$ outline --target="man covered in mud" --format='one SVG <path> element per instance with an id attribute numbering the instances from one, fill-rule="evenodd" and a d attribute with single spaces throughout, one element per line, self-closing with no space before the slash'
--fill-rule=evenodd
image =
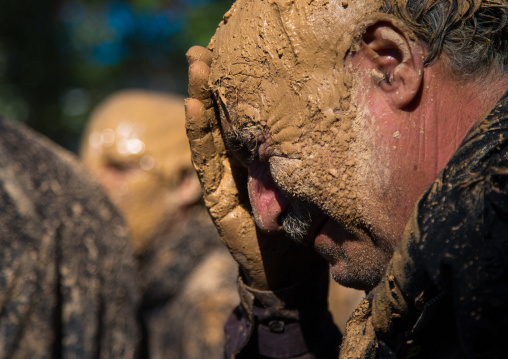
<path id="1" fill-rule="evenodd" d="M 127 89 L 108 96 L 93 112 L 84 133 L 80 154 L 85 165 L 99 181 L 124 216 L 129 228 L 142 290 L 141 318 L 143 326 L 142 346 L 139 357 L 152 359 L 175 358 L 222 358 L 224 341 L 223 327 L 231 311 L 239 302 L 235 284 L 238 267 L 220 241 L 202 202 L 199 182 L 191 163 L 191 155 L 185 131 L 184 99 L 178 95 L 154 91 Z"/>
<path id="2" fill-rule="evenodd" d="M 337 356 L 339 343 L 341 358 L 425 357 L 429 358 L 506 357 L 502 343 L 506 333 L 508 230 L 507 194 L 508 30 L 508 6 L 505 0 L 458 0 L 258 1 L 238 0 L 224 18 L 207 50 L 195 47 L 189 51 L 191 99 L 187 101 L 187 127 L 195 166 L 202 182 L 209 211 L 225 243 L 240 266 L 239 290 L 243 301 L 227 322 L 227 357 L 305 358 Z M 370 292 L 349 320 L 343 340 L 334 328 L 326 308 L 326 274 L 329 262 L 333 278 L 341 284 Z"/>

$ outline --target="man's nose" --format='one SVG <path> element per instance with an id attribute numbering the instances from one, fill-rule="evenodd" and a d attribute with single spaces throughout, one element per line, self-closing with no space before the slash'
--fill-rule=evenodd
<path id="1" fill-rule="evenodd" d="M 250 202 L 253 210 L 254 217 L 256 224 L 261 230 L 269 232 L 274 231 L 279 231 L 283 230 L 280 217 L 288 207 L 288 199 L 276 186 L 270 173 L 269 166 L 267 163 L 262 163 L 258 162 L 249 166 L 249 172 L 248 189 Z"/>

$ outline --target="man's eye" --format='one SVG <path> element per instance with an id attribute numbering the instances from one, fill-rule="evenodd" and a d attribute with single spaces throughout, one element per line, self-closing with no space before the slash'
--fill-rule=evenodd
<path id="1" fill-rule="evenodd" d="M 236 136 L 233 135 L 226 137 L 226 146 L 231 155 L 235 157 L 240 163 L 246 166 L 251 165 L 254 161 L 258 159 L 258 144 L 254 141 L 244 141 Z"/>

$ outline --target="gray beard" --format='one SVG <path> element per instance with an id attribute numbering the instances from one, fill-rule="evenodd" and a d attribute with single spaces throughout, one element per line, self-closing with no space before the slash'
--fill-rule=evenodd
<path id="1" fill-rule="evenodd" d="M 312 204 L 305 203 L 295 199 L 293 199 L 290 204 L 289 208 L 285 212 L 282 217 L 282 224 L 285 232 L 294 240 L 299 243 L 303 243 L 303 241 L 306 236 L 314 218 L 321 213 L 320 209 L 316 206 Z"/>

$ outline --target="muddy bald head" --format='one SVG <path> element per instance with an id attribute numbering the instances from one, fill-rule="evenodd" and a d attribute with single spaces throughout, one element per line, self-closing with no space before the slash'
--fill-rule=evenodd
<path id="1" fill-rule="evenodd" d="M 173 226 L 180 208 L 196 200 L 200 193 L 198 183 L 190 159 L 190 150 L 185 132 L 184 100 L 180 96 L 144 90 L 125 90 L 114 94 L 103 101 L 92 114 L 84 134 L 80 154 L 85 165 L 98 179 L 123 214 L 130 229 L 133 246 L 137 254 L 142 253 L 156 236 L 167 235 Z"/>
<path id="2" fill-rule="evenodd" d="M 227 121 L 233 130 L 248 126 L 255 126 L 265 133 L 271 153 L 270 163 L 272 174 L 278 185 L 287 192 L 303 200 L 315 203 L 331 216 L 342 221 L 348 216 L 352 221 L 354 216 L 348 202 L 358 197 L 356 191 L 349 184 L 352 170 L 361 156 L 359 146 L 353 146 L 359 130 L 354 127 L 358 112 L 350 97 L 354 79 L 346 65 L 347 54 L 358 44 L 356 40 L 361 33 L 361 24 L 377 13 L 383 2 L 376 0 L 352 1 L 267 0 L 261 1 L 238 0 L 225 16 L 210 46 L 214 56 L 211 68 L 210 86 L 221 107 L 222 122 Z"/>

